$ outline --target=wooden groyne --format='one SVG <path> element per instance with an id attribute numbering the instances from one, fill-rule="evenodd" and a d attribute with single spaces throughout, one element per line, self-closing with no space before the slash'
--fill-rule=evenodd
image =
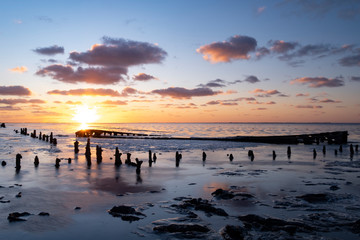
<path id="1" fill-rule="evenodd" d="M 348 132 L 344 131 L 328 132 L 311 134 L 291 135 L 265 136 L 245 136 L 223 137 L 192 137 L 188 138 L 184 137 L 172 137 L 157 135 L 151 135 L 138 133 L 124 132 L 104 130 L 94 129 L 86 129 L 75 132 L 76 137 L 84 137 L 107 138 L 134 138 L 147 139 L 170 140 L 210 140 L 221 141 L 244 142 L 273 143 L 274 144 L 297 144 L 301 143 L 306 144 L 311 144 L 315 143 L 326 142 L 330 144 L 334 143 L 338 144 L 342 144 L 347 143 L 348 139 Z"/>

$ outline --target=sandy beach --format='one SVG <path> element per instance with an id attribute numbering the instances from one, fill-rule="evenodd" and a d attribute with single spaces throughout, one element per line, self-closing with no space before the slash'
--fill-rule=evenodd
<path id="1" fill-rule="evenodd" d="M 117 168 L 114 164 L 115 147 L 101 139 L 91 139 L 91 166 L 88 166 L 85 156 L 86 138 L 78 138 L 80 153 L 75 155 L 73 145 L 75 137 L 59 134 L 56 147 L 44 141 L 14 133 L 10 125 L 1 134 L 2 159 L 8 163 L 1 168 L 0 207 L 0 239 L 74 239 L 78 238 L 99 239 L 105 237 L 119 237 L 126 239 L 172 239 L 177 238 L 230 239 L 359 239 L 359 223 L 360 215 L 359 192 L 360 164 L 358 151 L 350 160 L 349 144 L 343 145 L 343 152 L 334 154 L 340 145 L 326 145 L 326 154 L 322 152 L 324 144 L 316 145 L 291 145 L 291 158 L 287 156 L 287 145 L 254 144 L 230 144 L 229 148 L 219 146 L 214 150 L 209 149 L 215 143 L 203 141 L 199 148 L 185 146 L 192 145 L 191 141 L 166 142 L 161 151 L 156 140 L 147 141 L 152 152 L 157 154 L 157 159 L 149 167 L 148 152 L 142 144 L 142 140 L 123 139 L 122 144 L 133 146 L 130 159 L 134 162 L 136 158 L 143 161 L 140 174 L 136 174 L 136 167 L 125 164 L 127 149 L 122 150 L 122 165 Z M 96 161 L 95 148 L 97 144 L 104 145 L 101 164 Z M 17 173 L 15 169 L 15 153 L 22 153 L 21 168 Z M 13 221 L 9 220 L 9 215 L 14 212 L 27 213 Z M 182 154 L 179 166 L 175 166 L 175 149 Z M 255 157 L 253 162 L 248 156 L 249 149 L 254 151 Z M 39 158 L 39 164 L 36 168 L 33 162 L 36 154 Z M 54 167 L 56 157 L 61 159 L 59 168 Z M 272 161 L 272 150 L 277 153 L 276 159 Z M 206 161 L 202 159 L 202 151 L 206 152 Z M 314 160 L 313 156 L 314 147 L 318 154 Z M 234 155 L 233 161 L 229 161 L 229 153 Z M 210 146 L 207 150 L 202 146 Z"/>

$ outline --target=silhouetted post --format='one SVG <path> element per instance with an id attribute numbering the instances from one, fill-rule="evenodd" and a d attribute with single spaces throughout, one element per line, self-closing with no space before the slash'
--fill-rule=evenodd
<path id="1" fill-rule="evenodd" d="M 55 145 L 57 145 L 57 138 L 53 138 L 52 144 Z"/>
<path id="2" fill-rule="evenodd" d="M 46 135 L 46 142 L 49 142 L 49 135 Z"/>
<path id="3" fill-rule="evenodd" d="M 250 156 L 251 161 L 255 160 L 254 159 L 254 154 L 252 150 L 249 150 L 248 153 L 249 158 Z"/>
<path id="4" fill-rule="evenodd" d="M 74 143 L 74 151 L 76 155 L 79 151 L 79 142 L 76 140 Z"/>
<path id="5" fill-rule="evenodd" d="M 317 154 L 316 149 L 313 149 L 313 159 L 316 159 Z"/>
<path id="6" fill-rule="evenodd" d="M 207 156 L 205 152 L 203 152 L 202 155 L 202 160 L 205 161 Z"/>
<path id="7" fill-rule="evenodd" d="M 32 136 L 34 138 L 36 138 L 36 130 L 34 130 Z"/>
<path id="8" fill-rule="evenodd" d="M 60 161 L 62 161 L 58 158 L 56 158 L 55 167 L 58 168 L 60 167 Z"/>
<path id="9" fill-rule="evenodd" d="M 232 152 L 229 156 L 229 160 L 232 161 L 233 161 L 234 158 Z"/>
<path id="10" fill-rule="evenodd" d="M 34 164 L 36 168 L 39 164 L 39 160 L 38 156 L 35 156 L 34 160 Z"/>
<path id="11" fill-rule="evenodd" d="M 181 158 L 181 153 L 180 155 L 178 151 L 177 150 L 175 155 L 176 161 L 176 167 L 179 167 L 179 165 Z"/>
<path id="12" fill-rule="evenodd" d="M 322 153 L 323 151 L 323 155 L 326 155 L 326 146 L 324 144 L 323 148 Z"/>
<path id="13" fill-rule="evenodd" d="M 6 166 L 7 162 L 6 164 L 6 161 L 3 160 L 1 163 L 2 166 Z"/>
<path id="14" fill-rule="evenodd" d="M 334 152 L 335 156 L 337 156 L 338 152 L 339 151 L 335 149 Z"/>
<path id="15" fill-rule="evenodd" d="M 87 165 L 90 166 L 91 164 L 91 155 L 90 142 L 90 138 L 88 138 L 87 141 L 86 149 L 85 154 L 87 162 Z"/>
<path id="16" fill-rule="evenodd" d="M 102 153 L 103 151 L 101 147 L 97 145 L 96 148 L 97 163 L 101 163 L 102 161 Z"/>
<path id="17" fill-rule="evenodd" d="M 353 157 L 354 153 L 354 149 L 352 144 L 350 144 L 350 156 Z"/>
<path id="18" fill-rule="evenodd" d="M 156 163 L 157 158 L 156 153 L 153 153 L 153 162 Z"/>
<path id="19" fill-rule="evenodd" d="M 287 149 L 287 154 L 289 160 L 291 157 L 291 148 L 289 145 Z"/>
<path id="20" fill-rule="evenodd" d="M 68 164 L 71 164 L 72 160 L 71 158 L 68 158 Z"/>
<path id="21" fill-rule="evenodd" d="M 152 163 L 152 153 L 150 149 L 149 151 L 149 163 L 151 161 Z"/>
<path id="22" fill-rule="evenodd" d="M 122 164 L 121 157 L 122 153 L 120 153 L 118 147 L 116 147 L 115 152 L 115 156 L 114 154 L 115 158 L 115 166 L 120 166 Z"/>
<path id="23" fill-rule="evenodd" d="M 140 174 L 141 170 L 141 166 L 143 162 L 144 161 L 139 161 L 138 158 L 135 159 L 136 163 L 136 173 L 139 174 Z"/>
<path id="24" fill-rule="evenodd" d="M 18 153 L 17 155 L 16 153 L 16 167 L 14 167 L 18 170 L 20 170 L 21 166 L 21 161 L 22 155 Z"/>
<path id="25" fill-rule="evenodd" d="M 88 157 L 89 156 L 90 158 L 91 154 L 90 143 L 90 137 L 89 139 L 88 137 L 85 151 L 85 155 Z"/>
<path id="26" fill-rule="evenodd" d="M 50 135 L 50 143 L 53 143 L 53 132 L 51 132 Z"/>
<path id="27" fill-rule="evenodd" d="M 130 164 L 131 162 L 131 153 L 127 153 L 127 158 L 125 162 L 126 164 Z"/>
<path id="28" fill-rule="evenodd" d="M 42 140 L 42 133 L 40 131 L 39 136 L 39 140 Z"/>
<path id="29" fill-rule="evenodd" d="M 276 153 L 273 149 L 272 156 L 273 160 L 275 160 L 277 155 L 276 154 Z"/>
<path id="30" fill-rule="evenodd" d="M 340 154 L 341 153 L 343 152 L 343 148 L 342 145 L 340 145 L 339 150 Z"/>
<path id="31" fill-rule="evenodd" d="M 46 137 L 46 135 L 44 133 L 42 136 L 42 140 L 45 141 Z"/>

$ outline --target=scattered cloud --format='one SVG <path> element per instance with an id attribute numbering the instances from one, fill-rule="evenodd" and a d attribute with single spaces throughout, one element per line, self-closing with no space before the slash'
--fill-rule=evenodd
<path id="1" fill-rule="evenodd" d="M 320 105 L 316 105 L 318 106 L 312 105 L 296 105 L 295 108 L 302 109 L 319 109 L 324 108 Z"/>
<path id="2" fill-rule="evenodd" d="M 74 52 L 76 51 L 70 53 L 70 59 L 77 62 L 92 65 L 97 65 L 101 66 L 110 67 L 118 66 L 127 67 L 137 65 L 156 63 L 160 63 L 166 58 L 167 54 L 164 50 L 157 46 L 146 42 L 142 42 L 127 40 L 121 38 L 117 39 L 108 37 L 102 37 L 103 44 L 97 44 L 93 45 L 91 49 L 85 52 Z"/>
<path id="3" fill-rule="evenodd" d="M 234 60 L 245 59 L 245 60 L 250 58 L 249 53 L 255 51 L 257 45 L 257 41 L 254 38 L 246 36 L 236 35 L 232 37 L 227 41 L 217 42 L 202 46 L 196 50 L 197 52 L 203 54 L 204 59 L 213 63 L 226 62 L 230 62 Z"/>
<path id="4" fill-rule="evenodd" d="M 296 48 L 299 44 L 295 42 L 286 42 L 282 40 L 274 40 L 276 41 L 270 40 L 269 43 L 271 46 L 271 51 L 276 53 L 283 54 L 284 54 Z"/>
<path id="5" fill-rule="evenodd" d="M 72 101 L 66 101 L 66 104 L 73 105 L 82 105 L 82 102 L 80 101 L 74 101 L 76 102 Z"/>
<path id="6" fill-rule="evenodd" d="M 326 98 L 327 99 L 319 100 L 319 102 L 324 103 L 339 103 L 343 102 L 339 100 L 334 100 Z"/>
<path id="7" fill-rule="evenodd" d="M 250 92 L 250 93 L 254 93 L 256 95 L 254 96 L 261 97 L 269 97 L 274 95 L 283 96 L 288 96 L 284 94 L 283 94 L 277 90 L 268 90 L 258 89 L 258 88 L 251 91 Z"/>
<path id="8" fill-rule="evenodd" d="M 343 66 L 349 67 L 358 66 L 360 67 L 360 50 L 359 53 L 355 55 L 344 57 L 339 60 L 339 64 Z"/>
<path id="9" fill-rule="evenodd" d="M 261 81 L 255 76 L 252 75 L 245 78 L 247 79 L 243 80 L 245 81 L 253 84 L 259 82 Z"/>
<path id="10" fill-rule="evenodd" d="M 285 7 L 284 10 L 289 11 L 293 15 L 300 16 L 309 15 L 315 18 L 320 18 L 326 16 L 330 12 L 334 11 L 339 18 L 346 19 L 354 19 L 360 15 L 360 2 L 356 0 L 349 0 L 345 1 L 337 0 L 296 0 L 292 1 L 284 0 L 276 5 L 281 6 L 279 7 L 286 5 L 286 9 Z"/>
<path id="11" fill-rule="evenodd" d="M 24 22 L 20 19 L 15 19 L 14 22 L 16 24 L 22 24 Z"/>
<path id="12" fill-rule="evenodd" d="M 300 93 L 295 95 L 297 96 L 295 97 L 307 97 L 310 95 L 307 93 Z"/>
<path id="13" fill-rule="evenodd" d="M 202 88 L 188 89 L 180 87 L 170 87 L 166 89 L 163 89 L 153 90 L 152 93 L 158 94 L 162 96 L 162 97 L 166 97 L 166 96 L 177 99 L 189 99 L 193 97 L 208 96 L 213 96 L 222 93 L 221 91 L 213 91 L 212 89 L 208 88 Z"/>
<path id="14" fill-rule="evenodd" d="M 121 96 L 126 97 L 126 96 L 138 93 L 140 93 L 139 91 L 133 88 L 129 87 L 126 87 L 122 90 L 121 95 Z"/>
<path id="15" fill-rule="evenodd" d="M 350 77 L 350 79 L 351 81 L 360 82 L 360 77 L 358 76 L 354 76 Z"/>
<path id="16" fill-rule="evenodd" d="M 256 11 L 257 14 L 259 15 L 263 13 L 265 11 L 266 7 L 267 6 L 260 6 L 262 7 L 258 7 Z"/>
<path id="17" fill-rule="evenodd" d="M 127 102 L 126 101 L 116 100 L 118 101 L 107 100 L 102 102 L 101 103 L 101 104 L 108 105 L 127 105 Z"/>
<path id="18" fill-rule="evenodd" d="M 0 104 L 14 105 L 17 104 L 41 104 L 46 103 L 46 101 L 39 99 L 28 99 L 30 100 L 24 99 L 0 99 Z"/>
<path id="19" fill-rule="evenodd" d="M 5 106 L 0 106 L 0 111 L 17 111 L 21 110 L 21 108 L 12 106 L 13 105 L 9 105 Z"/>
<path id="20" fill-rule="evenodd" d="M 0 95 L 11 95 L 24 96 L 28 96 L 32 94 L 30 90 L 29 89 L 22 86 L 0 86 Z"/>
<path id="21" fill-rule="evenodd" d="M 64 47 L 61 47 L 57 45 L 54 45 L 49 47 L 37 48 L 33 50 L 33 51 L 39 54 L 51 56 L 58 54 L 64 54 Z"/>
<path id="22" fill-rule="evenodd" d="M 316 77 L 304 77 L 302 78 L 298 78 L 289 82 L 292 84 L 297 84 L 309 85 L 307 86 L 311 88 L 330 87 L 339 87 L 344 86 L 344 81 L 340 78 L 336 78 Z"/>
<path id="23" fill-rule="evenodd" d="M 38 19 L 39 20 L 41 21 L 50 23 L 53 22 L 53 19 L 47 16 L 39 16 Z"/>
<path id="24" fill-rule="evenodd" d="M 209 88 L 216 87 L 214 88 L 219 87 L 226 87 L 228 83 L 227 81 L 220 79 L 214 79 L 216 80 L 212 80 L 205 84 L 201 84 L 197 86 L 202 87 Z"/>
<path id="25" fill-rule="evenodd" d="M 14 72 L 23 73 L 28 71 L 28 68 L 25 66 L 19 66 L 21 67 L 17 67 L 10 69 L 9 70 L 9 71 Z"/>
<path id="26" fill-rule="evenodd" d="M 268 48 L 264 47 L 259 47 L 261 48 L 257 48 L 255 55 L 256 55 L 257 59 L 260 59 L 265 56 L 270 54 L 271 52 Z"/>
<path id="27" fill-rule="evenodd" d="M 136 81 L 147 81 L 155 79 L 158 79 L 154 77 L 154 76 L 143 73 L 138 73 L 138 74 L 133 76 L 132 79 Z"/>
<path id="28" fill-rule="evenodd" d="M 103 84 L 113 84 L 117 83 L 121 81 L 125 81 L 121 75 L 127 74 L 127 69 L 122 67 L 100 68 L 85 68 L 79 67 L 76 69 L 69 65 L 54 64 L 46 67 L 36 72 L 36 75 L 43 76 L 43 77 L 48 76 L 52 77 L 54 79 L 62 82 L 75 84 L 78 83 Z"/>
<path id="29" fill-rule="evenodd" d="M 53 95 L 66 95 L 81 96 L 85 95 L 92 96 L 103 96 L 118 97 L 122 95 L 117 91 L 110 89 L 105 89 L 101 88 L 97 89 L 91 88 L 87 88 L 86 89 L 82 89 L 62 90 L 55 90 L 49 91 L 46 93 Z"/>

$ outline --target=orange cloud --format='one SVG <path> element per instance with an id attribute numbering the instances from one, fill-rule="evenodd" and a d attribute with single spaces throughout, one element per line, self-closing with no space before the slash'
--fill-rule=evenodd
<path id="1" fill-rule="evenodd" d="M 230 62 L 233 60 L 245 59 L 246 60 L 250 58 L 249 53 L 255 51 L 257 45 L 257 41 L 254 38 L 246 36 L 234 35 L 236 36 L 232 37 L 227 41 L 217 42 L 202 46 L 195 51 L 202 54 L 204 59 L 213 63 L 226 62 Z"/>
<path id="2" fill-rule="evenodd" d="M 120 93 L 116 91 L 111 89 L 106 89 L 100 88 L 98 89 L 89 88 L 85 89 L 81 89 L 63 90 L 54 90 L 46 92 L 49 94 L 56 95 L 68 95 L 81 96 L 85 95 L 94 96 L 106 96 L 117 97 L 122 95 Z"/>
<path id="3" fill-rule="evenodd" d="M 29 71 L 27 70 L 29 69 L 25 66 L 19 66 L 21 67 L 17 67 L 10 69 L 9 70 L 9 71 L 21 73 Z"/>
<path id="4" fill-rule="evenodd" d="M 342 79 L 338 78 L 334 78 L 318 77 L 301 77 L 303 78 L 298 78 L 289 82 L 292 84 L 297 84 L 309 85 L 307 86 L 311 88 L 330 87 L 339 87 L 344 86 L 344 82 Z"/>

